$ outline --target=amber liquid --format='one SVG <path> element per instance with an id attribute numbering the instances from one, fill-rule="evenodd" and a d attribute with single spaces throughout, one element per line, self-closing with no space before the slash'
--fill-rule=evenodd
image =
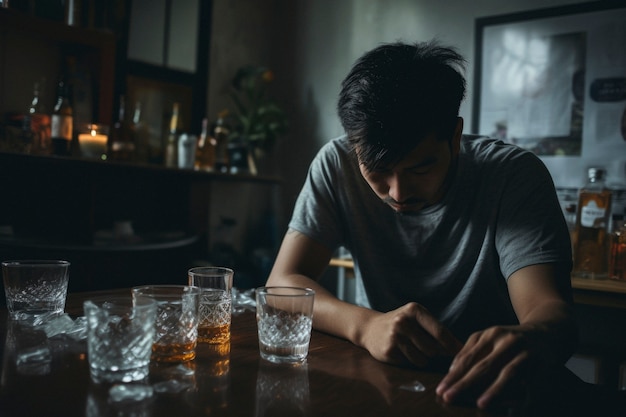
<path id="1" fill-rule="evenodd" d="M 626 281 L 626 228 L 624 230 L 611 235 L 610 259 L 609 262 L 609 277 L 613 279 Z"/>
<path id="2" fill-rule="evenodd" d="M 224 344 L 230 342 L 230 323 L 220 325 L 202 325 L 202 324 L 198 326 L 198 341 L 203 343 L 218 344 Z"/>
<path id="3" fill-rule="evenodd" d="M 609 245 L 606 228 L 611 205 L 611 194 L 608 190 L 590 191 L 581 190 L 579 199 L 576 228 L 576 241 L 574 251 L 574 265 L 573 272 L 575 276 L 596 279 L 608 278 L 608 255 Z"/>
<path id="4" fill-rule="evenodd" d="M 196 355 L 195 349 L 197 344 L 196 342 L 189 342 L 191 343 L 179 344 L 161 344 L 155 343 L 152 347 L 152 359 L 158 362 L 183 362 L 193 360 Z"/>
<path id="5" fill-rule="evenodd" d="M 213 171 L 215 167 L 216 157 L 216 141 L 212 136 L 208 135 L 208 119 L 203 119 L 202 132 L 198 141 L 196 151 L 196 157 L 194 165 L 195 169 L 200 170 Z"/>
<path id="6" fill-rule="evenodd" d="M 221 376 L 228 375 L 230 368 L 230 358 L 219 360 L 212 362 L 208 368 L 207 373 L 211 376 Z"/>

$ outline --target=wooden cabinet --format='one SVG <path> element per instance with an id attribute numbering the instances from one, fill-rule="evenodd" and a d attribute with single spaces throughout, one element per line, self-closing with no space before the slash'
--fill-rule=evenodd
<path id="1" fill-rule="evenodd" d="M 246 242 L 270 236 L 258 227 L 261 215 L 274 211 L 274 193 L 281 181 L 274 177 L 222 174 L 144 165 L 118 163 L 71 158 L 4 153 L 0 152 L 0 187 L 4 191 L 0 208 L 0 258 L 63 258 L 72 262 L 71 291 L 131 286 L 146 283 L 184 283 L 186 269 L 196 260 L 209 260 L 209 250 L 216 237 L 210 235 L 218 228 L 221 217 L 227 216 L 236 220 L 246 236 L 241 240 Z M 121 237 L 115 235 L 116 223 L 132 227 L 134 235 Z M 245 245 L 239 245 L 242 253 L 247 251 Z"/>
<path id="2" fill-rule="evenodd" d="M 76 91 L 75 113 L 87 123 L 96 122 L 110 124 L 112 120 L 116 62 L 115 56 L 116 40 L 113 32 L 69 26 L 63 23 L 35 17 L 12 9 L 0 8 L 0 114 L 4 115 L 11 112 L 23 112 L 27 110 L 32 98 L 34 82 L 43 83 L 42 99 L 47 111 L 51 111 L 56 95 L 56 85 L 62 70 L 69 77 L 76 77 L 82 91 Z"/>

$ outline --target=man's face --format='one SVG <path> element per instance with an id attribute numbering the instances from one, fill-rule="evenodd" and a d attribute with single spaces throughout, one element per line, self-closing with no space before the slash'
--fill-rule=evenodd
<path id="1" fill-rule="evenodd" d="M 458 133 L 449 141 L 438 141 L 434 134 L 429 135 L 404 158 L 393 166 L 382 167 L 369 171 L 360 163 L 359 167 L 362 175 L 375 193 L 396 212 L 403 213 L 415 212 L 421 210 L 438 202 L 443 198 L 449 184 L 449 173 L 453 167 L 459 151 L 461 132 L 457 129 Z"/>

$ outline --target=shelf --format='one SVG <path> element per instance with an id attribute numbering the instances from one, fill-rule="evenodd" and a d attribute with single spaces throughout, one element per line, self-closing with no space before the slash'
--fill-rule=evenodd
<path id="1" fill-rule="evenodd" d="M 626 281 L 608 280 L 610 279 L 600 280 L 588 279 L 572 277 L 572 287 L 576 289 L 598 291 L 605 292 L 620 293 L 626 295 Z"/>
<path id="2" fill-rule="evenodd" d="M 4 235 L 0 234 L 0 247 L 12 247 L 13 249 L 30 250 L 40 250 L 53 249 L 56 251 L 70 251 L 83 253 L 92 252 L 126 252 L 131 253 L 135 252 L 158 251 L 189 247 L 197 243 L 200 238 L 198 235 L 191 235 L 182 232 L 178 233 L 162 233 L 161 236 L 155 233 L 143 236 L 136 236 L 142 240 L 135 243 L 130 243 L 103 238 L 95 237 L 92 244 L 77 245 L 73 244 L 54 243 L 38 239 L 22 239 L 16 238 L 9 234 Z"/>
<path id="3" fill-rule="evenodd" d="M 82 93 L 93 101 L 90 115 L 84 115 L 96 122 L 111 124 L 113 113 L 113 102 L 116 68 L 116 36 L 110 31 L 69 26 L 63 23 L 37 17 L 12 9 L 0 8 L 0 90 L 5 90 L 5 95 L 0 98 L 0 114 L 20 110 L 32 99 L 32 87 L 35 80 L 47 80 L 45 89 L 40 92 L 44 98 L 44 104 L 49 111 L 56 94 L 56 81 L 59 76 L 59 72 L 66 64 L 67 57 L 74 57 L 76 68 L 81 68 L 80 73 L 89 75 L 92 90 Z M 24 101 L 15 98 L 19 97 L 25 97 Z"/>
<path id="4" fill-rule="evenodd" d="M 105 30 L 89 29 L 66 25 L 66 24 L 29 15 L 12 9 L 0 8 L 0 31 L 9 31 L 38 36 L 51 41 L 80 45 L 98 48 L 107 47 L 111 44 L 115 44 L 115 36 L 111 31 Z"/>
<path id="5" fill-rule="evenodd" d="M 47 156 L 43 155 L 33 155 L 0 151 L 0 164 L 11 164 L 17 166 L 26 166 L 36 163 L 38 167 L 42 166 L 51 170 L 60 168 L 64 170 L 75 170 L 79 173 L 86 169 L 98 175 L 114 175 L 127 173 L 131 174 L 154 175 L 164 175 L 173 179 L 180 178 L 194 182 L 198 181 L 243 182 L 277 184 L 283 183 L 279 177 L 263 175 L 253 175 L 245 173 L 234 174 L 188 169 L 171 168 L 153 164 L 106 161 L 76 157 Z"/>
<path id="6" fill-rule="evenodd" d="M 242 227 L 233 238 L 243 240 L 256 231 L 262 217 L 271 205 L 273 192 L 281 182 L 275 177 L 215 173 L 148 165 L 53 156 L 42 156 L 0 152 L 0 178 L 6 178 L 3 184 L 5 194 L 12 197 L 0 204 L 0 225 L 5 228 L 0 227 L 0 256 L 6 258 L 68 259 L 72 264 L 74 290 L 85 290 L 135 284 L 145 280 L 156 282 L 177 282 L 192 262 L 208 258 L 212 234 L 218 239 L 222 215 L 237 220 Z M 129 222 L 136 238 L 118 242 L 114 236 L 115 225 L 123 222 Z M 266 236 L 260 233 L 255 242 L 263 241 Z"/>

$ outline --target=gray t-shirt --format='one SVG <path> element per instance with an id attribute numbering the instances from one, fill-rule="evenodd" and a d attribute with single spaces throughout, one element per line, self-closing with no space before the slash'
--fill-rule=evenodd
<path id="1" fill-rule="evenodd" d="M 533 264 L 556 263 L 571 269 L 571 247 L 568 230 L 549 173 L 541 161 L 532 153 L 503 142 L 487 138 L 467 137 L 462 138 L 458 169 L 452 185 L 442 201 L 417 213 L 399 215 L 377 197 L 362 176 L 346 138 L 342 136 L 327 143 L 312 162 L 306 181 L 296 203 L 289 227 L 310 237 L 333 251 L 341 245 L 349 250 L 354 260 L 358 303 L 383 312 L 392 310 L 412 301 L 422 304 L 458 336 L 463 339 L 473 332 L 497 324 L 516 324 L 517 320 L 510 301 L 506 281 L 516 270 Z"/>

